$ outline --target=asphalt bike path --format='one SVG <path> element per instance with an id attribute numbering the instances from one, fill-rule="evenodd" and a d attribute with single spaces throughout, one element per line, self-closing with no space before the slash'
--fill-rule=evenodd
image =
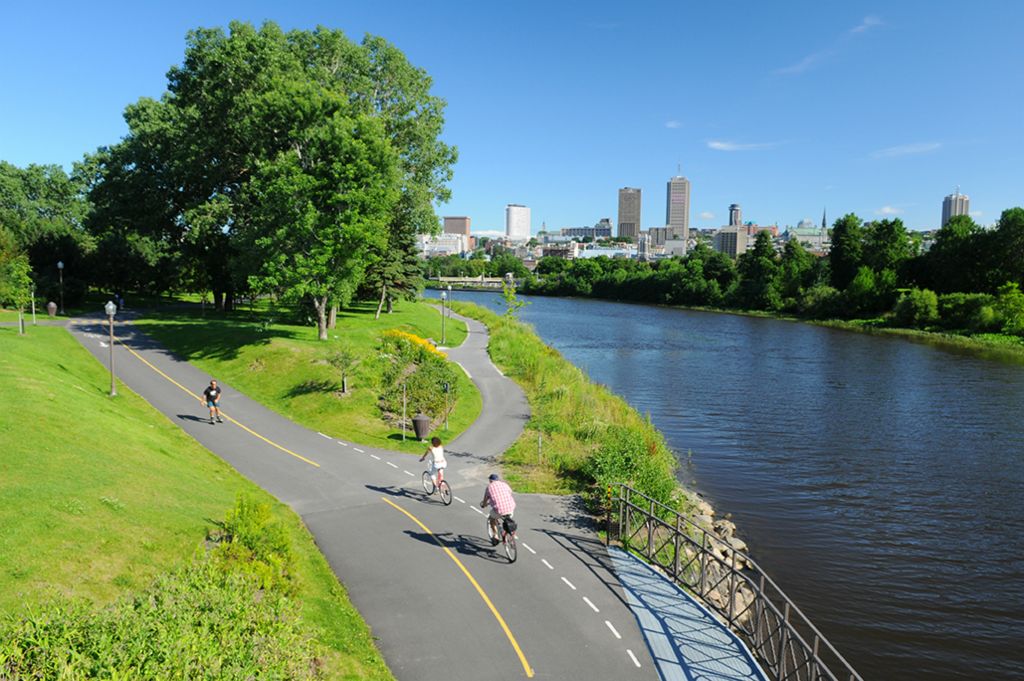
<path id="1" fill-rule="evenodd" d="M 218 456 L 300 514 L 355 605 L 370 626 L 391 672 L 399 679 L 656 679 L 661 676 L 605 548 L 570 498 L 517 494 L 519 558 L 512 566 L 487 537 L 484 512 L 478 508 L 488 474 L 497 469 L 493 459 L 517 438 L 530 411 L 521 390 L 495 368 L 486 352 L 487 330 L 478 322 L 466 319 L 470 333 L 464 345 L 446 351 L 470 376 L 484 397 L 484 412 L 475 424 L 446 447 L 449 464 L 446 476 L 456 499 L 447 507 L 421 489 L 423 465 L 416 456 L 364 446 L 305 428 L 251 400 L 221 381 L 225 424 L 210 425 L 200 395 L 211 377 L 124 323 L 117 325 L 114 361 L 117 378 Z M 72 320 L 68 329 L 105 365 L 110 353 L 106 324 L 98 318 Z"/>

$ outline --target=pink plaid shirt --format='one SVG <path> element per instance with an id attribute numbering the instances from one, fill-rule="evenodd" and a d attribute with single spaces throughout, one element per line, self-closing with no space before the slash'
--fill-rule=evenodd
<path id="1" fill-rule="evenodd" d="M 485 501 L 489 500 L 490 504 L 499 515 L 508 515 L 513 513 L 516 505 L 512 495 L 512 491 L 508 484 L 500 480 L 496 480 L 489 483 L 485 492 Z"/>

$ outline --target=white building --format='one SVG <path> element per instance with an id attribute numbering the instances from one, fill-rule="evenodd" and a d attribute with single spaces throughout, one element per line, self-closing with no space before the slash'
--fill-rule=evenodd
<path id="1" fill-rule="evenodd" d="M 528 241 L 531 236 L 531 219 L 530 208 L 524 205 L 516 204 L 508 204 L 506 207 L 506 237 L 512 240 L 521 241 Z"/>
<path id="2" fill-rule="evenodd" d="M 421 256 L 426 258 L 447 255 L 461 255 L 469 250 L 469 236 L 465 234 L 442 233 L 437 235 L 418 235 L 418 247 Z"/>

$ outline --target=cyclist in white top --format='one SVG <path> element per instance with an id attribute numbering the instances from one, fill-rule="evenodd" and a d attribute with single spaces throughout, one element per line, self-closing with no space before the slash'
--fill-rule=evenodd
<path id="1" fill-rule="evenodd" d="M 443 472 L 447 465 L 441 440 L 436 436 L 432 438 L 430 445 L 421 457 L 419 461 L 424 461 L 429 456 L 431 456 L 430 473 L 435 486 L 438 486 L 443 479 Z"/>

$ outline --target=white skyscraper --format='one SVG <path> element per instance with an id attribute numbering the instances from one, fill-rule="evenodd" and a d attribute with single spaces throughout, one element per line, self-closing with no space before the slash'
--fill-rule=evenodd
<path id="1" fill-rule="evenodd" d="M 969 214 L 969 197 L 960 193 L 958 187 L 955 193 L 945 197 L 943 201 L 941 226 L 945 226 L 953 216 L 964 215 Z"/>
<path id="2" fill-rule="evenodd" d="M 525 241 L 529 240 L 531 236 L 531 217 L 530 208 L 526 206 L 518 204 L 508 204 L 506 207 L 506 235 L 509 239 Z"/>
<path id="3" fill-rule="evenodd" d="M 673 239 L 685 241 L 689 240 L 689 214 L 690 208 L 691 186 L 687 178 L 680 176 L 675 176 L 667 182 L 666 223 Z"/>

